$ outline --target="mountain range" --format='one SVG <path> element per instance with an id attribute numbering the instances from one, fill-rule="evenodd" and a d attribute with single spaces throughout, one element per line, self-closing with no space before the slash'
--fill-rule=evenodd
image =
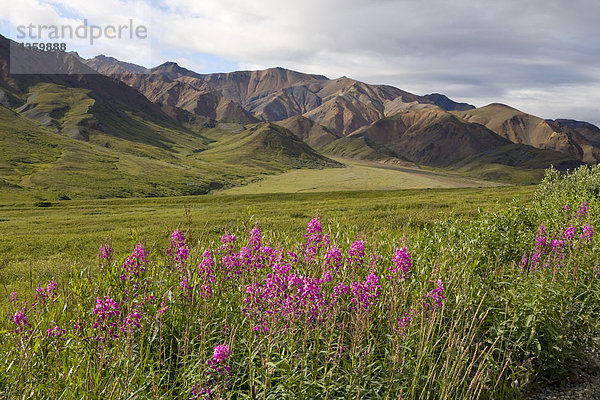
<path id="1" fill-rule="evenodd" d="M 501 182 L 536 181 L 550 165 L 562 170 L 600 162 L 600 128 L 586 122 L 562 119 L 545 120 L 501 104 L 492 104 L 479 108 L 452 100 L 442 94 L 416 95 L 389 85 L 372 85 L 345 77 L 335 79 L 278 68 L 225 73 L 199 74 L 170 61 L 150 69 L 101 55 L 91 59 L 80 58 L 76 53 L 49 53 L 29 50 L 21 57 L 33 65 L 52 65 L 58 73 L 17 75 L 9 74 L 11 41 L 0 38 L 0 188 L 65 197 L 113 197 L 197 194 L 258 179 L 264 174 L 278 173 L 294 168 L 321 168 L 344 167 L 340 157 L 367 160 L 416 168 L 437 169 Z"/>

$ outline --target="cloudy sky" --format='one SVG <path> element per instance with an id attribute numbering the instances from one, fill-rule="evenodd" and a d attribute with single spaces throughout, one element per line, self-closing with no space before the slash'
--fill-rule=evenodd
<path id="1" fill-rule="evenodd" d="M 197 72 L 222 72 L 243 69 L 261 69 L 276 66 L 325 75 L 331 78 L 346 76 L 370 83 L 385 83 L 419 94 L 438 92 L 457 100 L 480 106 L 493 102 L 502 102 L 545 118 L 575 118 L 600 124 L 600 24 L 596 21 L 600 13 L 600 2 L 596 0 L 340 0 L 166 0 L 140 1 L 117 0 L 0 0 L 3 10 L 7 10 L 0 20 L 0 34 L 16 39 L 18 25 L 81 25 L 83 20 L 103 27 L 132 19 L 148 28 L 149 36 L 143 41 L 98 39 L 91 47 L 85 40 L 68 40 L 68 47 L 87 58 L 100 54 L 111 55 L 122 60 L 152 66 L 171 60 Z"/>

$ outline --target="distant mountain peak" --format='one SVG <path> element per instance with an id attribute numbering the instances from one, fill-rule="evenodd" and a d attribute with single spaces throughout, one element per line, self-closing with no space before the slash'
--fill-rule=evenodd
<path id="1" fill-rule="evenodd" d="M 176 62 L 172 61 L 167 61 L 163 63 L 156 67 L 157 68 L 165 67 L 169 67 L 174 66 L 172 67 L 182 68 Z"/>
<path id="2" fill-rule="evenodd" d="M 518 111 L 520 111 L 515 108 L 506 104 L 497 102 L 495 102 L 479 108 L 500 108 Z"/>
<path id="3" fill-rule="evenodd" d="M 153 71 L 170 70 L 183 70 L 187 71 L 188 70 L 182 67 L 177 63 L 173 61 L 167 61 L 157 66 L 152 68 Z"/>
<path id="4" fill-rule="evenodd" d="M 113 57 L 100 54 L 91 59 L 86 60 L 82 58 L 82 62 L 96 71 L 104 75 L 129 74 L 129 73 L 142 74 L 147 74 L 151 71 L 149 69 L 139 65 L 119 60 Z"/>
<path id="5" fill-rule="evenodd" d="M 455 102 L 446 96 L 442 94 L 437 93 L 433 93 L 423 96 L 423 97 L 430 100 L 439 107 L 449 111 L 465 111 L 476 107 L 470 104 Z"/>

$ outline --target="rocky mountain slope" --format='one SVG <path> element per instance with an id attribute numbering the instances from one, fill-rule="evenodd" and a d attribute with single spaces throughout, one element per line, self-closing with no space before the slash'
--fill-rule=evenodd
<path id="1" fill-rule="evenodd" d="M 303 117 L 319 124 L 319 141 L 307 139 L 312 146 L 327 146 L 330 151 L 385 159 L 392 154 L 430 165 L 447 165 L 449 160 L 473 156 L 486 146 L 471 146 L 481 129 L 469 124 L 479 124 L 514 144 L 528 145 L 539 149 L 557 151 L 589 164 L 600 161 L 600 137 L 594 126 L 556 121 L 547 121 L 501 104 L 493 104 L 480 108 L 464 103 L 458 103 L 439 93 L 419 96 L 388 85 L 371 85 L 345 77 L 330 79 L 322 75 L 306 74 L 281 68 L 272 68 L 267 70 L 209 74 L 199 74 L 181 67 L 174 63 L 166 63 L 151 70 L 149 75 L 141 74 L 129 67 L 130 72 L 124 72 L 120 64 L 101 57 L 86 61 L 87 65 L 120 80 L 137 89 L 152 101 L 172 105 L 215 119 L 248 123 L 250 117 L 275 122 L 307 132 L 313 130 L 313 134 L 301 133 L 303 138 L 316 136 L 313 126 L 301 128 L 297 117 Z M 393 143 L 381 143 L 361 134 L 367 129 L 372 133 L 390 128 L 390 116 L 397 124 L 400 119 L 415 126 L 405 126 L 407 134 Z M 426 124 L 429 134 L 433 130 L 467 134 L 460 140 L 451 135 L 422 135 L 418 133 Z M 462 125 L 447 115 L 440 119 L 445 111 L 452 112 L 456 118 L 467 125 Z M 359 133 L 365 138 L 340 141 L 341 137 L 349 137 Z M 388 133 L 397 132 L 395 124 Z M 397 152 L 398 148 L 403 148 L 403 156 Z M 118 67 L 120 74 L 110 72 Z M 361 142 L 365 149 L 359 149 Z"/>
<path id="2" fill-rule="evenodd" d="M 465 121 L 482 124 L 499 135 L 515 143 L 529 145 L 541 149 L 549 149 L 570 155 L 587 163 L 596 163 L 600 161 L 600 131 L 591 124 L 579 124 L 575 121 L 571 122 L 550 121 L 539 118 L 502 104 L 491 104 L 485 107 L 464 111 L 458 111 L 454 114 Z"/>
<path id="3" fill-rule="evenodd" d="M 176 106 L 194 112 L 194 99 L 209 93 L 217 98 L 233 102 L 257 118 L 269 121 L 278 121 L 301 115 L 321 124 L 338 133 L 347 135 L 388 115 L 413 108 L 438 106 L 449 109 L 468 109 L 473 107 L 463 103 L 456 103 L 442 95 L 419 96 L 388 85 L 370 85 L 344 77 L 332 80 L 320 75 L 306 74 L 281 68 L 274 68 L 258 71 L 244 71 L 201 75 L 170 62 L 152 69 L 149 75 L 136 72 L 132 68 L 127 74 L 115 60 L 112 68 L 109 60 L 104 56 L 85 61 L 87 65 L 124 82 L 141 92 L 152 101 Z M 227 115 L 229 121 L 237 118 L 241 122 L 248 122 L 241 112 Z M 211 112 L 218 120 L 224 116 Z M 208 112 L 200 107 L 196 112 Z"/>

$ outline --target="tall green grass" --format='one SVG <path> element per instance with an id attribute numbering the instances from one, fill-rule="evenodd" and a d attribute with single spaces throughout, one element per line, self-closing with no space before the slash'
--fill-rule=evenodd
<path id="1" fill-rule="evenodd" d="M 598 331 L 599 293 L 597 236 L 589 230 L 596 226 L 600 210 L 594 186 L 600 181 L 600 169 L 584 167 L 566 176 L 549 170 L 532 204 L 508 203 L 502 210 L 468 217 L 446 216 L 403 238 L 391 229 L 370 236 L 348 226 L 327 226 L 315 215 L 304 232 L 259 231 L 251 222 L 197 244 L 193 229 L 177 231 L 150 253 L 142 237 L 133 235 L 131 254 L 112 254 L 109 242 L 103 244 L 98 266 L 72 271 L 58 283 L 40 282 L 35 300 L 27 302 L 25 293 L 16 293 L 0 315 L 0 396 L 16 398 L 328 398 L 451 399 L 518 398 L 526 387 L 542 380 L 559 379 L 580 357 Z"/>

